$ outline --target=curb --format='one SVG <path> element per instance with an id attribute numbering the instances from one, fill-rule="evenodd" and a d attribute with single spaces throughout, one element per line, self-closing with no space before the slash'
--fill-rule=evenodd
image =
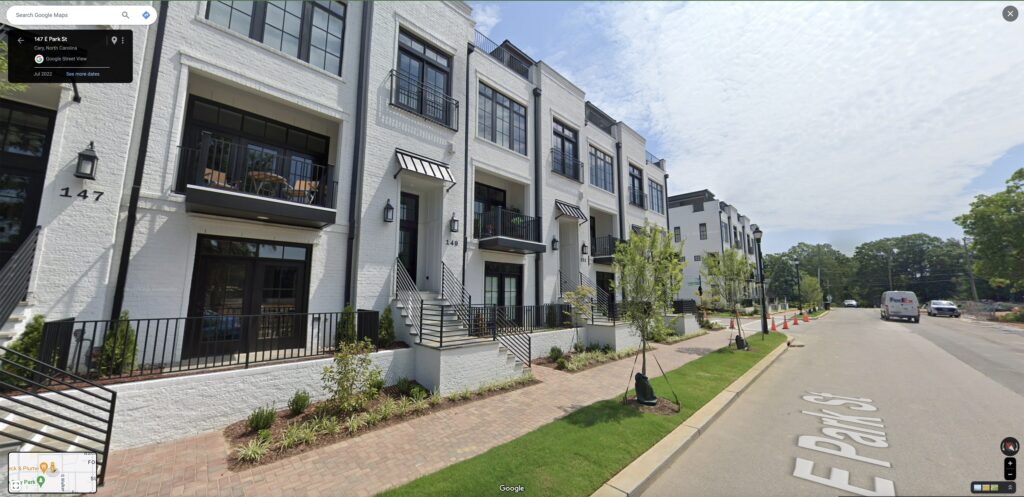
<path id="1" fill-rule="evenodd" d="M 664 469 L 696 439 L 761 373 L 789 348 L 785 342 L 762 359 L 713 398 L 670 433 L 601 486 L 591 497 L 630 497 L 640 495 L 654 479 Z"/>

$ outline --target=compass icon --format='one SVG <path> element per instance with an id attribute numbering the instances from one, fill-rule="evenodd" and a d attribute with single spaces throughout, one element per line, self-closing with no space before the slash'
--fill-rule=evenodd
<path id="1" fill-rule="evenodd" d="M 1003 454 L 1008 457 L 1016 455 L 1020 449 L 1020 445 L 1017 439 L 1013 437 L 1005 437 L 1000 444 L 1000 449 Z"/>

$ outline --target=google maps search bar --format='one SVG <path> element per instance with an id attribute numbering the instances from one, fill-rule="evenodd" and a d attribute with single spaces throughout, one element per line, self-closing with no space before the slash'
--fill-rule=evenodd
<path id="1" fill-rule="evenodd" d="M 95 5 L 85 6 L 79 5 L 69 6 L 18 5 L 10 7 L 7 11 L 7 22 L 14 26 L 43 25 L 148 25 L 156 22 L 157 14 L 155 9 L 149 6 L 139 5 Z"/>

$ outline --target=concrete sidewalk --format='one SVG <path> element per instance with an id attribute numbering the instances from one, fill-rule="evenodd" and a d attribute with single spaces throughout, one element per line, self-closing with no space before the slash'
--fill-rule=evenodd
<path id="1" fill-rule="evenodd" d="M 573 374 L 566 373 L 542 366 L 532 368 L 540 384 L 465 404 L 390 426 L 266 465 L 236 473 L 227 470 L 227 459 L 230 449 L 219 430 L 177 441 L 129 449 L 112 453 L 106 484 L 96 495 L 103 496 L 323 496 L 370 496 L 482 453 L 592 403 L 623 394 L 633 362 L 632 357 Z M 729 330 L 722 330 L 672 345 L 657 345 L 656 355 L 667 372 L 728 344 Z M 240 420 L 249 413 L 239 413 Z"/>

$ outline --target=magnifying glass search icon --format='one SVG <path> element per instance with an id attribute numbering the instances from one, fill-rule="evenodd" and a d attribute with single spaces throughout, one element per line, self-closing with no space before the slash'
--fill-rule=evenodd
<path id="1" fill-rule="evenodd" d="M 121 16 L 127 19 L 129 18 L 128 12 L 126 11 L 122 11 L 121 14 Z"/>

